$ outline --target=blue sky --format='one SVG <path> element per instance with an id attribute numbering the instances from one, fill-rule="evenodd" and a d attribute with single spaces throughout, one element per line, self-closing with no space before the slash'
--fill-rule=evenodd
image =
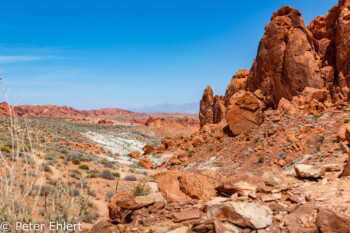
<path id="1" fill-rule="evenodd" d="M 283 5 L 290 5 L 300 10 L 307 25 L 316 15 L 324 14 L 338 1 L 334 0 L 275 0 L 263 1 L 253 0 L 249 1 L 217 0 L 137 0 L 111 1 L 67 0 L 53 1 L 18 0 L 14 1 L 2 1 L 0 9 L 0 72 L 6 90 L 9 91 L 10 104 L 45 104 L 66 105 L 81 109 L 93 109 L 107 107 L 116 107 L 129 108 L 166 103 L 180 104 L 185 103 L 198 102 L 206 85 L 210 84 L 216 94 L 224 94 L 226 87 L 234 73 L 241 68 L 249 69 L 256 54 L 259 41 L 273 12 Z M 1 95 L 0 102 L 5 99 Z"/>

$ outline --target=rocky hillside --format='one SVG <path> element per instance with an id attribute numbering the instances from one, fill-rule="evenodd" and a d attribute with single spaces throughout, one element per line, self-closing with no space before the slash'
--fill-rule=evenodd
<path id="1" fill-rule="evenodd" d="M 213 92 L 209 86 L 205 89 L 200 105 L 200 119 L 202 128 L 205 124 L 215 124 L 225 121 L 222 125 L 227 126 L 234 135 L 238 134 L 263 122 L 263 111 L 270 108 L 294 112 L 298 110 L 308 113 L 322 112 L 326 108 L 334 104 L 339 105 L 346 105 L 349 99 L 350 59 L 350 17 L 349 8 L 350 2 L 346 0 L 341 1 L 329 11 L 326 16 L 318 16 L 306 27 L 300 12 L 288 6 L 284 6 L 272 14 L 271 22 L 266 25 L 265 31 L 258 48 L 257 55 L 250 70 L 240 70 L 233 77 L 227 88 L 225 96 L 213 96 Z"/>
<path id="2" fill-rule="evenodd" d="M 284 6 L 274 12 L 262 38 L 251 70 L 240 70 L 233 77 L 227 88 L 225 96 L 214 95 L 209 85 L 205 90 L 200 105 L 200 130 L 189 137 L 167 138 L 149 155 L 145 153 L 140 162 L 147 162 L 149 168 L 157 171 L 153 178 L 161 191 L 135 197 L 119 189 L 108 204 L 109 220 L 99 221 L 87 232 L 142 232 L 169 233 L 210 232 L 217 233 L 264 232 L 318 232 L 325 233 L 350 232 L 349 152 L 350 138 L 349 88 L 350 70 L 350 0 L 341 0 L 324 16 L 318 16 L 306 27 L 299 11 L 288 6 Z M 152 164 L 153 158 L 165 158 L 163 164 Z"/>

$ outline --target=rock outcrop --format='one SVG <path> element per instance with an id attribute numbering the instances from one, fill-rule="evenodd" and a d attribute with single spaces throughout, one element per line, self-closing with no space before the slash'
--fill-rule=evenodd
<path id="1" fill-rule="evenodd" d="M 246 85 L 247 79 L 249 75 L 249 71 L 245 69 L 240 69 L 242 70 L 237 71 L 233 77 L 232 77 L 231 81 L 226 90 L 225 97 L 224 96 L 225 101 L 225 105 L 226 107 L 230 104 L 230 100 L 232 96 L 242 90 L 244 90 L 246 89 Z"/>
<path id="2" fill-rule="evenodd" d="M 200 127 L 202 127 L 206 124 L 212 124 L 213 122 L 213 107 L 214 101 L 213 92 L 210 86 L 207 86 L 203 94 L 203 96 L 200 102 L 200 111 L 199 115 L 200 123 Z"/>
<path id="3" fill-rule="evenodd" d="M 240 70 L 235 74 L 227 88 L 223 101 L 221 97 L 214 98 L 210 86 L 205 90 L 201 104 L 201 112 L 200 116 L 201 128 L 206 124 L 216 124 L 222 121 L 224 115 L 230 124 L 228 117 L 231 103 L 231 99 L 234 95 L 243 90 L 254 94 L 258 99 L 264 103 L 264 109 L 270 108 L 279 109 L 288 114 L 302 113 L 307 114 L 317 114 L 324 111 L 330 104 L 344 105 L 350 98 L 350 19 L 349 0 L 341 0 L 324 16 L 317 16 L 306 28 L 300 12 L 289 6 L 283 6 L 272 14 L 271 22 L 266 25 L 264 34 L 260 41 L 256 57 L 250 71 Z M 241 134 L 251 127 L 240 130 L 232 135 Z M 222 112 L 226 109 L 225 114 Z"/>
<path id="4" fill-rule="evenodd" d="M 264 119 L 262 110 L 263 108 L 263 103 L 259 100 L 250 92 L 241 91 L 232 96 L 230 100 L 230 104 L 227 111 L 226 118 L 230 129 L 233 135 L 238 135 L 245 132 L 253 127 L 261 124 Z"/>
<path id="5" fill-rule="evenodd" d="M 273 13 L 270 23 L 266 26 L 264 35 L 261 40 L 259 46 L 257 56 L 251 69 L 249 77 L 247 81 L 247 90 L 253 92 L 259 88 L 266 97 L 266 105 L 276 108 L 281 98 L 285 98 L 291 100 L 293 96 L 301 94 L 305 87 L 323 88 L 324 87 L 319 66 L 310 42 L 310 34 L 306 29 L 300 12 L 292 7 L 285 6 Z"/>

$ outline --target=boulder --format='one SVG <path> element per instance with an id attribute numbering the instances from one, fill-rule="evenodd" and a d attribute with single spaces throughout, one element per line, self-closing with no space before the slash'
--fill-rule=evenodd
<path id="1" fill-rule="evenodd" d="M 229 106 L 231 97 L 236 93 L 237 93 L 242 90 L 244 90 L 246 89 L 246 85 L 247 79 L 249 75 L 249 71 L 245 69 L 240 69 L 242 70 L 237 71 L 232 78 L 230 83 L 227 87 L 226 92 L 224 98 L 224 104 L 227 108 Z"/>
<path id="2" fill-rule="evenodd" d="M 201 129 L 205 124 L 212 124 L 213 122 L 213 109 L 214 99 L 213 92 L 210 86 L 208 85 L 205 90 L 203 94 L 203 96 L 200 102 L 200 114 L 199 112 L 200 125 Z"/>
<path id="3" fill-rule="evenodd" d="M 322 167 L 318 167 L 310 165 L 303 164 L 299 164 L 294 167 L 297 177 L 302 178 L 320 178 L 324 176 L 325 174 L 325 169 Z"/>
<path id="4" fill-rule="evenodd" d="M 214 222 L 214 226 L 215 232 L 220 233 L 218 232 L 229 233 L 240 233 L 241 231 L 233 224 L 227 221 L 223 221 L 223 222 L 216 220 Z"/>
<path id="5" fill-rule="evenodd" d="M 272 212 L 269 207 L 261 204 L 255 203 L 231 202 L 224 202 L 226 203 L 206 206 L 206 211 L 209 218 L 222 221 L 228 221 L 236 225 L 243 227 L 249 227 L 255 229 L 262 229 L 268 227 L 272 222 Z"/>
<path id="6" fill-rule="evenodd" d="M 190 231 L 189 227 L 185 226 L 179 228 L 166 232 L 169 233 L 189 233 L 189 229 Z"/>
<path id="7" fill-rule="evenodd" d="M 154 181 L 156 182 L 160 191 L 167 201 L 171 202 L 184 200 L 188 200 L 192 199 L 188 196 L 182 191 L 181 192 L 179 178 L 183 173 L 183 172 L 175 170 L 172 171 L 168 171 L 161 173 L 159 173 L 153 176 Z"/>
<path id="8" fill-rule="evenodd" d="M 173 216 L 173 220 L 176 224 L 177 223 L 189 220 L 197 219 L 201 218 L 201 211 L 200 211 L 197 209 L 193 209 L 189 210 L 183 210 L 179 212 L 174 213 Z"/>
<path id="9" fill-rule="evenodd" d="M 292 233 L 307 232 L 311 233 L 313 232 L 317 232 L 316 226 L 315 225 L 316 207 L 313 203 L 309 203 L 307 204 L 300 204 L 290 212 L 290 214 L 285 217 L 284 220 L 287 226 L 288 232 Z"/>
<path id="10" fill-rule="evenodd" d="M 263 108 L 263 103 L 252 94 L 252 93 L 244 91 L 240 91 L 240 92 L 233 95 L 230 100 L 230 104 L 227 111 L 226 118 L 231 132 L 235 136 L 245 132 L 250 129 L 263 123 L 264 118 L 262 110 Z"/>
<path id="11" fill-rule="evenodd" d="M 211 170 L 206 170 L 204 171 L 187 173 L 179 177 L 180 185 L 181 190 L 188 196 L 194 199 L 206 200 L 212 197 L 215 197 L 217 193 L 215 189 L 218 185 L 220 185 L 222 181 L 222 177 L 215 171 Z"/>
<path id="12" fill-rule="evenodd" d="M 146 206 L 153 204 L 157 202 L 158 203 L 164 203 L 165 199 L 163 198 L 162 194 L 158 192 L 159 193 L 152 193 L 145 196 L 139 196 L 135 197 L 135 203 L 137 204 L 148 205 Z"/>
<path id="13" fill-rule="evenodd" d="M 156 202 L 152 205 L 148 207 L 148 211 L 151 213 L 155 213 L 164 208 L 165 206 L 165 202 L 163 201 L 159 202 Z"/>
<path id="14" fill-rule="evenodd" d="M 94 224 L 88 232 L 89 233 L 118 233 L 120 232 L 117 227 L 110 222 L 106 220 L 102 219 L 100 219 Z"/>
<path id="15" fill-rule="evenodd" d="M 226 119 L 223 119 L 222 121 L 217 124 L 207 124 L 202 128 L 203 132 L 209 133 L 212 134 L 213 137 L 218 138 L 218 139 L 223 137 L 226 135 L 230 135 L 231 133 L 227 122 Z"/>
<path id="16" fill-rule="evenodd" d="M 266 97 L 266 107 L 272 107 L 277 108 L 279 101 L 283 98 L 291 101 L 293 96 L 300 95 L 305 87 L 311 87 L 321 89 L 325 86 L 321 76 L 321 72 L 318 63 L 317 57 L 312 50 L 313 46 L 310 42 L 310 34 L 306 29 L 300 12 L 289 6 L 283 6 L 277 11 L 273 13 L 270 23 L 266 25 L 264 35 L 260 41 L 257 56 L 250 71 L 247 81 L 247 90 L 253 92 L 259 88 Z"/>
<path id="17" fill-rule="evenodd" d="M 337 133 L 337 135 L 336 136 L 338 141 L 346 141 L 346 129 L 350 130 L 350 123 L 347 123 L 342 126 L 341 127 Z"/>
<path id="18" fill-rule="evenodd" d="M 148 144 L 146 144 L 143 148 L 144 154 L 149 155 L 147 154 L 151 154 L 155 151 L 154 147 Z"/>
<path id="19" fill-rule="evenodd" d="M 162 145 L 163 143 L 166 149 L 170 149 L 176 145 L 175 139 L 173 137 L 169 136 L 166 137 L 162 139 Z"/>
<path id="20" fill-rule="evenodd" d="M 278 109 L 280 111 L 286 114 L 290 114 L 292 115 L 296 114 L 300 112 L 300 109 L 298 107 L 294 106 L 292 102 L 282 97 L 279 102 Z"/>
<path id="21" fill-rule="evenodd" d="M 261 188 L 264 187 L 264 182 L 262 178 L 258 176 L 256 176 L 249 174 L 238 174 L 230 177 L 224 180 L 221 185 L 216 188 L 218 191 L 230 194 L 234 194 L 237 193 L 238 195 L 245 196 L 250 195 L 255 196 L 256 191 Z"/>
<path id="22" fill-rule="evenodd" d="M 127 215 L 135 210 L 145 207 L 146 207 L 155 202 L 161 200 L 161 198 L 157 195 L 151 194 L 151 196 L 147 197 L 140 197 L 138 198 L 138 202 L 136 202 L 135 197 L 129 194 L 124 191 L 118 191 L 110 200 L 108 204 L 109 216 L 110 220 L 122 220 Z"/>
<path id="23" fill-rule="evenodd" d="M 269 170 L 268 170 L 263 173 L 262 178 L 265 184 L 265 185 L 272 186 L 276 186 L 281 185 L 284 181 L 284 176 L 282 172 L 278 169 L 277 168 L 273 168 Z"/>
<path id="24" fill-rule="evenodd" d="M 138 165 L 147 169 L 153 169 L 153 163 L 145 156 L 140 159 L 142 160 L 139 160 Z"/>
<path id="25" fill-rule="evenodd" d="M 331 209 L 327 208 L 320 208 L 320 209 L 317 215 L 316 222 L 318 230 L 322 233 L 339 233 L 350 232 L 350 216 L 348 215 L 342 214 Z"/>
<path id="26" fill-rule="evenodd" d="M 133 158 L 137 158 L 141 157 L 141 153 L 138 151 L 132 151 L 134 152 L 130 152 L 128 155 L 128 157 Z"/>

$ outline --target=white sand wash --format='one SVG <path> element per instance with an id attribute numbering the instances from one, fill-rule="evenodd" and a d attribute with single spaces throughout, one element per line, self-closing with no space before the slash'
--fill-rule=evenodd
<path id="1" fill-rule="evenodd" d="M 143 153 L 142 149 L 146 144 L 142 142 L 135 140 L 123 139 L 125 138 L 117 137 L 112 135 L 93 132 L 89 131 L 84 134 L 84 135 L 95 142 L 101 144 L 105 149 L 110 151 L 113 153 L 119 153 L 122 155 L 126 155 L 133 151 L 139 151 Z"/>

